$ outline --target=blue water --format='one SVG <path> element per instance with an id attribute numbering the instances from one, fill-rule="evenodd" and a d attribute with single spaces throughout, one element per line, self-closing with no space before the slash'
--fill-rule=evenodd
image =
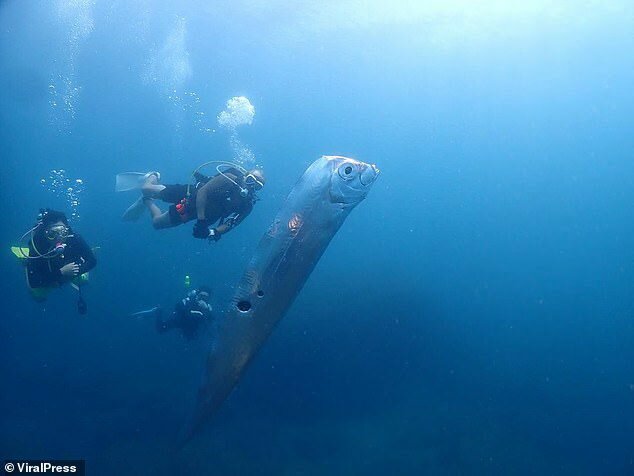
<path id="1" fill-rule="evenodd" d="M 435 2 L 252 2 L 59 0 L 44 2 L 0 2 L 0 135 L 3 225 L 0 229 L 3 309 L 0 325 L 0 457 L 87 459 L 88 474 L 241 474 L 622 475 L 634 473 L 634 93 L 634 8 L 630 2 Z M 268 224 L 302 171 L 321 154 L 343 154 L 377 164 L 383 172 L 367 199 L 354 210 L 327 250 L 300 295 L 218 415 L 198 438 L 179 452 L 175 442 L 199 384 L 202 343 L 189 343 L 176 333 L 158 335 L 150 323 L 128 319 L 128 313 L 159 304 L 169 307 L 184 294 L 184 276 L 213 288 L 216 305 L 226 299 Z M 114 175 L 123 171 L 161 170 L 165 182 L 186 182 L 194 166 L 213 159 L 237 159 L 262 165 L 269 180 L 252 215 L 220 242 L 210 245 L 191 238 L 191 224 L 156 233 L 145 216 L 140 223 L 123 223 L 119 216 L 135 196 L 114 193 Z M 40 206 L 79 213 L 72 225 L 97 249 L 98 265 L 85 292 L 90 314 L 78 316 L 72 289 L 60 289 L 43 305 L 32 302 L 24 286 L 23 271 L 8 249 L 31 225 Z M 255 108 L 253 122 L 228 131 L 215 120 L 233 96 L 246 96 Z M 51 171 L 63 170 L 79 204 L 73 205 L 65 187 L 51 185 Z"/>

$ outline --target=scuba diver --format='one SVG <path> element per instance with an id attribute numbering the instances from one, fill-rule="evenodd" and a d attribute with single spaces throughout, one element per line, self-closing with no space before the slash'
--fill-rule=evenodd
<path id="1" fill-rule="evenodd" d="M 39 302 L 45 301 L 48 294 L 51 290 L 69 282 L 79 293 L 78 308 L 79 314 L 86 314 L 87 306 L 81 295 L 81 287 L 88 281 L 88 272 L 96 266 L 96 259 L 90 247 L 80 235 L 72 230 L 64 213 L 49 209 L 41 209 L 36 224 L 21 237 L 21 242 L 29 236 L 28 247 L 19 246 L 11 248 L 14 255 L 25 262 L 27 284 L 34 299 Z"/>
<path id="2" fill-rule="evenodd" d="M 147 206 L 150 212 L 154 229 L 161 229 L 174 227 L 195 219 L 193 234 L 194 238 L 216 241 L 238 225 L 248 216 L 257 200 L 256 192 L 262 189 L 265 183 L 264 173 L 260 169 L 247 170 L 236 164 L 218 161 L 210 161 L 197 168 L 192 175 L 194 181 L 194 185 L 164 185 L 160 183 L 160 176 L 159 172 L 137 173 L 125 173 L 117 175 L 116 191 L 140 189 L 143 195 L 126 210 L 122 218 L 126 221 L 137 220 Z M 217 164 L 217 174 L 211 177 L 200 174 L 200 169 L 209 164 Z M 164 213 L 154 202 L 155 198 L 173 204 Z"/>
<path id="3" fill-rule="evenodd" d="M 169 319 L 164 320 L 162 307 L 158 306 L 148 310 L 138 312 L 131 314 L 131 317 L 140 318 L 155 318 L 157 332 L 164 333 L 172 329 L 180 329 L 183 335 L 187 340 L 191 340 L 196 336 L 201 325 L 210 322 L 212 310 L 212 306 L 208 303 L 212 293 L 207 286 L 202 286 L 189 292 L 186 296 L 174 306 L 174 309 Z"/>

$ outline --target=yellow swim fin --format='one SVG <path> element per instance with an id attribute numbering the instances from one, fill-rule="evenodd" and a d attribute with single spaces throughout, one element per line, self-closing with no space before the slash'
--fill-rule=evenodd
<path id="1" fill-rule="evenodd" d="M 15 257 L 19 259 L 27 259 L 29 256 L 29 248 L 27 247 L 13 246 L 12 245 L 11 250 Z"/>

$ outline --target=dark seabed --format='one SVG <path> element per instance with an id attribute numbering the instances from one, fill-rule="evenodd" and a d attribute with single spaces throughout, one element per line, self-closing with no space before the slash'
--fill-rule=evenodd
<path id="1" fill-rule="evenodd" d="M 255 474 L 634 475 L 634 3 L 627 1 L 333 1 L 305 2 L 273 1 L 56 0 L 0 1 L 0 141 L 3 211 L 1 273 L 4 306 L 0 323 L 0 458 L 87 459 L 87 475 Z M 214 420 L 188 445 L 180 450 L 176 439 L 192 408 L 209 339 L 187 342 L 176 332 L 158 336 L 152 324 L 127 315 L 155 305 L 171 306 L 185 293 L 184 278 L 213 287 L 215 308 L 228 298 L 266 228 L 305 168 L 322 154 L 350 156 L 380 166 L 382 175 L 336 236 L 293 305 Z M 197 164 L 218 159 L 263 166 L 268 180 L 252 215 L 220 242 L 209 244 L 191 237 L 192 224 L 157 233 L 145 215 L 139 223 L 123 223 L 119 217 L 136 195 L 114 192 L 114 177 L 118 172 L 159 170 L 167 183 L 186 183 Z M 98 264 L 84 293 L 90 313 L 77 315 L 75 293 L 69 286 L 55 291 L 44 305 L 31 301 L 21 267 L 9 250 L 32 225 L 41 207 L 62 209 L 97 252 Z"/>

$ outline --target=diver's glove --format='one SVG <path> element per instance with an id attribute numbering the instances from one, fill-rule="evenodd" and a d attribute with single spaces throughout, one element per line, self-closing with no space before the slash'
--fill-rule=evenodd
<path id="1" fill-rule="evenodd" d="M 210 237 L 209 221 L 205 219 L 201 220 L 199 218 L 195 224 L 193 230 L 193 237 L 200 239 L 205 239 Z"/>
<path id="2" fill-rule="evenodd" d="M 222 236 L 215 228 L 211 228 L 209 231 L 209 233 L 208 237 L 210 241 L 216 241 L 220 240 L 221 236 Z"/>

